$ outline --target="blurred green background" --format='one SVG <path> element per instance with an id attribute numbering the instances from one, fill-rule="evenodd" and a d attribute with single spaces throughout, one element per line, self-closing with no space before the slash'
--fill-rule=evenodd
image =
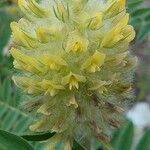
<path id="1" fill-rule="evenodd" d="M 28 126 L 32 118 L 27 114 L 20 109 L 21 93 L 19 89 L 12 83 L 11 78 L 13 71 L 14 73 L 13 64 L 13 60 L 9 53 L 10 48 L 13 44 L 11 40 L 10 22 L 14 20 L 18 20 L 20 18 L 20 14 L 16 4 L 16 0 L 0 0 L 0 129 L 6 130 L 18 135 L 21 135 L 28 132 Z M 134 26 L 137 34 L 135 40 L 131 43 L 130 48 L 131 53 L 139 58 L 139 59 L 134 79 L 134 87 L 136 99 L 134 103 L 141 102 L 147 102 L 148 106 L 150 103 L 150 0 L 128 0 L 126 6 L 127 10 L 130 14 L 130 24 Z M 42 149 L 42 145 L 38 143 L 33 142 L 32 144 L 36 150 Z M 150 150 L 150 149 L 140 149 L 143 150 Z M 150 144 L 150 137 L 149 142 Z"/>

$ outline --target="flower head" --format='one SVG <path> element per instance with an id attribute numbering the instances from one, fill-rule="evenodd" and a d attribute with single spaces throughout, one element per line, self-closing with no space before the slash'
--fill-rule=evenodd
<path id="1" fill-rule="evenodd" d="M 14 67 L 20 72 L 14 75 L 13 79 L 17 85 L 21 88 L 37 109 L 29 108 L 37 111 L 39 117 L 30 127 L 31 130 L 39 132 L 56 132 L 55 136 L 49 140 L 46 149 L 54 149 L 57 143 L 64 142 L 64 150 L 70 150 L 74 139 L 84 139 L 90 143 L 95 136 L 104 143 L 108 141 L 110 136 L 110 129 L 118 127 L 122 123 L 123 119 L 121 114 L 124 104 L 133 98 L 132 89 L 132 75 L 136 62 L 136 58 L 131 55 L 127 49 L 129 44 L 135 36 L 135 32 L 132 26 L 128 24 L 129 16 L 126 12 L 125 7 L 125 0 L 111 0 L 107 1 L 99 0 L 41 0 L 39 3 L 34 0 L 18 0 L 18 5 L 25 16 L 17 22 L 11 22 L 12 35 L 15 45 L 10 52 L 14 58 Z M 82 144 L 85 142 L 77 141 Z M 30 100 L 27 102 L 30 104 Z"/>

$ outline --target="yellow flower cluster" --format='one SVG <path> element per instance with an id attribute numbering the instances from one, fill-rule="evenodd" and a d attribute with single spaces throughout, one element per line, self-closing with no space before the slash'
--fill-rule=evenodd
<path id="1" fill-rule="evenodd" d="M 121 114 L 123 105 L 133 98 L 132 87 L 133 70 L 136 63 L 136 58 L 132 56 L 128 50 L 128 46 L 135 36 L 135 32 L 132 26 L 128 25 L 129 16 L 126 12 L 125 5 L 125 0 L 44 0 L 38 3 L 34 0 L 18 0 L 18 4 L 20 9 L 25 16 L 17 22 L 11 22 L 12 35 L 15 45 L 10 52 L 14 59 L 14 66 L 18 72 L 13 77 L 14 82 L 18 85 L 29 98 L 26 105 L 34 111 L 36 110 L 38 114 L 37 120 L 29 127 L 32 131 L 43 132 L 48 131 L 57 133 L 48 142 L 46 150 L 53 150 L 58 143 L 63 142 L 65 150 L 70 150 L 75 139 L 84 146 L 83 141 L 87 141 L 91 143 L 92 139 L 95 137 L 104 142 L 108 142 L 110 135 L 110 128 L 119 126 L 123 120 Z"/>

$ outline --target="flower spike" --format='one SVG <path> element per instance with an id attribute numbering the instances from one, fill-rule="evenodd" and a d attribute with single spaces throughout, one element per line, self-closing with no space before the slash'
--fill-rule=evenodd
<path id="1" fill-rule="evenodd" d="M 124 120 L 122 113 L 124 105 L 130 103 L 130 100 L 134 98 L 132 87 L 134 69 L 137 61 L 136 57 L 133 57 L 128 50 L 128 46 L 135 36 L 134 28 L 128 24 L 129 20 L 129 15 L 126 11 L 125 4 L 127 0 L 42 0 L 38 1 L 34 0 L 18 0 L 18 4 L 20 9 L 24 15 L 18 22 L 11 22 L 12 36 L 14 45 L 10 52 L 14 59 L 14 67 L 18 70 L 13 77 L 15 84 L 23 90 L 25 99 L 29 99 L 25 107 L 32 112 L 37 113 L 35 120 L 30 127 L 31 130 L 37 132 L 55 132 L 56 134 L 51 138 L 47 140 L 44 150 L 54 150 L 61 142 L 64 150 L 71 150 L 74 139 L 83 139 L 78 143 L 83 144 L 88 142 L 90 146 L 92 139 L 97 138 L 106 146 L 110 139 L 111 128 L 118 128 Z"/>

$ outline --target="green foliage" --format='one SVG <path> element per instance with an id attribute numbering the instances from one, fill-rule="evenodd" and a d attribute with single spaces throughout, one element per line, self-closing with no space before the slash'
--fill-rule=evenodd
<path id="1" fill-rule="evenodd" d="M 15 0 L 1 0 L 0 3 L 0 7 L 9 6 L 7 5 L 12 5 L 14 1 Z"/>
<path id="2" fill-rule="evenodd" d="M 23 135 L 22 137 L 27 140 L 30 141 L 43 141 L 48 139 L 55 135 L 55 133 L 51 133 L 47 132 L 49 133 L 45 133 L 30 135 Z"/>
<path id="3" fill-rule="evenodd" d="M 137 37 L 139 40 L 143 40 L 144 39 L 146 35 L 150 33 L 150 6 L 145 7 L 143 4 L 144 2 L 144 0 L 128 0 L 127 3 L 128 1 L 127 5 L 128 11 L 130 14 L 130 20 L 131 26 L 132 24 L 135 28 L 137 32 Z"/>
<path id="4" fill-rule="evenodd" d="M 12 64 L 13 60 L 11 56 L 4 55 L 4 51 L 3 50 L 5 46 L 8 47 L 8 51 L 9 50 L 9 45 L 7 45 L 8 41 L 9 41 L 11 32 L 10 27 L 10 22 L 16 19 L 18 17 L 14 14 L 12 14 L 7 10 L 9 10 L 11 9 L 6 7 L 2 6 L 4 7 L 0 7 L 0 79 L 4 79 L 6 77 L 11 76 L 11 72 L 10 69 L 12 68 Z M 4 4 L 8 2 L 5 0 L 4 0 L 0 2 L 1 5 L 3 3 Z M 6 52 L 8 53 L 10 52 Z"/>
<path id="5" fill-rule="evenodd" d="M 47 132 L 49 133 L 38 134 L 32 135 L 23 135 L 22 138 L 26 139 L 28 141 L 43 141 L 48 139 L 54 136 L 55 134 L 56 133 L 51 133 Z M 75 140 L 74 139 L 73 146 L 72 150 L 84 150 L 84 148 Z M 61 150 L 61 145 L 62 144 L 58 145 L 56 149 L 59 150 Z"/>
<path id="6" fill-rule="evenodd" d="M 52 137 L 55 134 L 47 133 L 32 135 L 25 135 L 21 137 L 17 136 L 2 130 L 0 130 L 0 141 L 4 142 L 2 143 L 4 144 L 0 144 L 0 149 L 2 150 L 6 150 L 10 149 L 9 146 L 13 146 L 11 148 L 11 150 L 16 150 L 18 145 L 19 147 L 17 148 L 20 149 L 20 144 L 23 150 L 24 146 L 26 149 L 24 150 L 30 150 L 34 149 L 26 142 L 29 141 L 41 141 L 46 140 Z M 112 150 L 132 150 L 134 128 L 132 123 L 130 122 L 126 124 L 121 128 L 115 132 L 113 137 L 111 141 L 112 145 Z M 136 147 L 135 150 L 149 150 L 150 148 L 150 131 L 147 131 L 143 136 Z M 71 150 L 84 150 L 84 148 L 79 144 L 75 141 L 74 142 L 73 149 Z M 62 150 L 61 145 L 58 145 L 56 149 L 57 150 Z M 38 148 L 40 148 L 38 144 L 37 148 L 35 145 L 35 150 L 43 150 Z M 98 148 L 100 149 L 92 149 L 95 150 L 103 150 L 103 148 Z M 5 146 L 5 142 L 7 146 L 8 147 L 3 148 L 2 146 Z M 24 138 L 25 140 L 21 139 Z M 10 141 L 12 142 L 9 142 Z"/>
<path id="7" fill-rule="evenodd" d="M 32 146 L 27 143 L 27 141 L 20 137 L 5 131 L 1 130 L 0 131 L 0 150 L 20 150 L 18 149 L 25 150 L 33 150 Z"/>
<path id="8" fill-rule="evenodd" d="M 140 100 L 148 99 L 149 94 L 150 84 L 149 85 L 150 81 L 150 74 L 149 65 L 148 63 L 144 63 L 139 66 L 141 69 L 138 71 L 137 76 L 136 86 L 137 88 L 137 99 Z"/>
<path id="9" fill-rule="evenodd" d="M 136 148 L 136 150 L 150 150 L 150 131 L 147 131 L 143 136 Z"/>
<path id="10" fill-rule="evenodd" d="M 21 94 L 19 90 L 15 87 L 10 78 L 6 78 L 3 82 L 0 83 L 0 129 L 13 133 L 20 136 L 30 131 L 28 130 L 30 124 L 33 119 L 31 115 L 30 116 L 25 113 L 19 109 L 19 105 L 21 100 Z M 35 150 L 42 150 L 43 145 L 39 143 L 34 142 L 30 143 L 37 149 Z M 27 135 L 26 137 L 28 137 Z"/>
<path id="11" fill-rule="evenodd" d="M 18 105 L 20 101 L 20 97 L 21 97 L 19 90 L 12 84 L 10 79 L 8 78 L 6 78 L 0 85 L 0 128 L 1 128 L 5 130 L 10 131 L 14 133 L 21 134 L 26 131 L 28 130 L 28 128 L 31 118 L 28 117 L 28 115 L 19 110 Z"/>
<path id="12" fill-rule="evenodd" d="M 84 149 L 80 144 L 75 141 L 74 141 L 72 150 L 84 150 Z"/>
<path id="13" fill-rule="evenodd" d="M 2 80 L 8 77 L 11 77 L 12 75 L 12 60 L 13 62 L 12 57 L 8 56 L 0 55 L 0 80 Z"/>
<path id="14" fill-rule="evenodd" d="M 10 23 L 13 19 L 14 18 L 10 15 L 9 15 L 4 11 L 0 10 L 0 53 L 2 53 L 2 49 L 6 44 L 9 38 L 11 32 L 10 29 Z"/>
<path id="15" fill-rule="evenodd" d="M 115 132 L 114 133 L 113 138 L 112 136 L 111 142 L 113 150 L 130 150 L 134 149 L 132 148 L 134 136 L 133 137 L 134 133 L 134 127 L 132 123 L 130 122 L 128 123 L 121 128 Z M 136 150 L 149 150 L 150 148 L 150 131 L 146 131 L 142 138 L 140 140 L 135 149 Z"/>
<path id="16" fill-rule="evenodd" d="M 114 150 L 130 150 L 131 148 L 131 147 L 133 140 L 134 128 L 132 123 L 131 122 L 127 124 L 121 129 L 119 130 L 121 131 L 118 131 L 112 140 L 112 146 Z"/>

